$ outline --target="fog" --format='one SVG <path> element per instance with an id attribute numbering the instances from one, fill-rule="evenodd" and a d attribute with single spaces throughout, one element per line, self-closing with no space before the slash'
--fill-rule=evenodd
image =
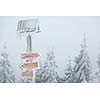
<path id="1" fill-rule="evenodd" d="M 28 19 L 37 18 L 39 19 L 41 32 L 37 34 L 33 34 L 32 39 L 32 45 L 33 51 L 37 52 L 41 54 L 40 59 L 45 59 L 46 55 L 46 54 L 48 51 L 49 50 L 54 50 L 56 57 L 56 62 L 59 67 L 59 71 L 61 75 L 62 73 L 62 72 L 66 66 L 68 61 L 68 56 L 70 56 L 72 60 L 73 65 L 74 63 L 74 57 L 78 56 L 79 52 L 81 48 L 80 45 L 82 44 L 83 40 L 83 36 L 84 32 L 86 34 L 87 46 L 88 54 L 91 60 L 93 68 L 95 69 L 97 65 L 96 63 L 98 56 L 98 55 L 100 52 L 100 38 L 99 40 L 100 34 L 100 17 L 63 17 L 65 16 L 59 17 L 48 17 L 34 16 L 36 17 L 30 16 L 25 16 L 3 17 L 4 16 L 0 17 L 0 51 L 1 53 L 3 49 L 3 45 L 6 41 L 7 49 L 7 51 L 9 55 L 9 59 L 12 65 L 14 70 L 15 70 L 16 76 L 19 76 L 19 67 L 18 67 L 21 62 L 21 60 L 20 55 L 25 52 L 26 52 L 26 38 L 24 37 L 21 39 L 18 38 L 16 31 L 18 20 Z"/>

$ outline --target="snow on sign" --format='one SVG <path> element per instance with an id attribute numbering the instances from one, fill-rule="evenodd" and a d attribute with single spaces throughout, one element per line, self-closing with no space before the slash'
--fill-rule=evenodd
<path id="1" fill-rule="evenodd" d="M 26 53 L 21 55 L 22 59 L 33 58 L 35 58 L 41 56 L 37 53 Z"/>
<path id="2" fill-rule="evenodd" d="M 34 34 L 37 33 L 41 32 L 40 29 L 39 24 L 39 20 L 37 19 L 29 19 L 27 20 L 19 20 L 17 26 L 17 33 L 20 37 L 20 40 L 23 35 L 26 39 L 25 41 L 26 41 L 27 46 L 26 53 L 21 54 L 21 58 L 23 61 L 24 59 L 23 64 L 21 64 L 24 69 L 26 69 L 26 71 L 24 72 L 22 72 L 22 76 L 26 76 L 26 78 L 27 80 L 27 77 L 31 77 L 31 81 L 33 78 L 33 70 L 36 70 L 37 67 L 38 69 L 39 63 L 38 61 L 35 61 L 37 57 L 41 56 L 37 53 L 33 53 L 32 50 L 33 52 L 32 47 L 32 36 L 34 32 Z M 35 76 L 34 79 L 35 81 Z"/>
<path id="3" fill-rule="evenodd" d="M 26 71 L 22 73 L 23 78 L 24 77 L 28 77 L 32 78 L 33 76 L 33 70 L 26 70 Z"/>
<path id="4" fill-rule="evenodd" d="M 17 30 L 18 33 L 23 33 L 32 32 L 37 31 L 35 30 L 39 27 L 38 23 L 38 19 L 31 19 L 27 20 L 22 20 L 18 21 Z"/>
<path id="5" fill-rule="evenodd" d="M 25 63 L 22 65 L 23 67 L 32 68 L 36 68 L 40 65 L 39 64 L 38 62 L 32 62 L 30 63 Z"/>

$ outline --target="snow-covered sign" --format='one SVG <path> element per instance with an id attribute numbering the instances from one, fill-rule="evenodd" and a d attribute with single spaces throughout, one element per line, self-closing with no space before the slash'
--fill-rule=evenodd
<path id="1" fill-rule="evenodd" d="M 36 58 L 40 56 L 38 53 L 24 53 L 26 54 L 22 54 L 21 57 L 23 59 L 32 58 Z"/>
<path id="2" fill-rule="evenodd" d="M 32 78 L 33 76 L 33 70 L 27 70 L 21 74 L 23 75 L 21 76 Z"/>
<path id="3" fill-rule="evenodd" d="M 18 21 L 17 30 L 18 33 L 23 33 L 32 32 L 36 31 L 36 30 L 38 27 L 38 20 L 36 19 L 31 19 L 27 20 L 22 20 Z"/>
<path id="4" fill-rule="evenodd" d="M 37 61 L 35 61 L 37 57 L 41 56 L 37 53 L 32 53 L 32 34 L 35 33 L 39 33 L 40 32 L 39 21 L 38 19 L 31 19 L 27 20 L 22 20 L 18 21 L 17 30 L 17 32 L 21 39 L 21 36 L 25 36 L 26 38 L 27 45 L 27 49 L 26 52 L 28 53 L 21 54 L 21 59 L 24 60 L 23 64 L 21 64 L 23 68 L 27 69 L 26 70 L 25 72 L 22 72 L 22 76 L 30 77 L 33 78 L 33 69 L 38 68 L 39 64 L 39 62 Z"/>
<path id="5" fill-rule="evenodd" d="M 36 68 L 40 65 L 39 64 L 38 62 L 31 62 L 29 63 L 25 63 L 21 66 L 31 69 L 30 68 L 34 69 L 32 68 Z"/>

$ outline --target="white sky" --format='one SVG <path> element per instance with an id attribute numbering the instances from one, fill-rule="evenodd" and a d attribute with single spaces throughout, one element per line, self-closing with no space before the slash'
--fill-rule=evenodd
<path id="1" fill-rule="evenodd" d="M 99 40 L 100 32 L 100 17 L 37 17 L 22 17 L 18 16 L 20 17 L 0 17 L 0 51 L 2 50 L 2 46 L 6 41 L 7 45 L 7 49 L 9 54 L 9 57 L 14 69 L 18 70 L 18 65 L 21 61 L 20 60 L 20 54 L 24 52 L 25 52 L 26 44 L 25 38 L 24 38 L 21 40 L 20 41 L 17 37 L 16 30 L 18 20 L 29 19 L 35 18 L 39 18 L 41 33 L 34 35 L 33 36 L 33 47 L 34 51 L 39 52 L 41 55 L 41 59 L 44 59 L 46 54 L 49 49 L 53 49 L 56 55 L 56 61 L 58 66 L 59 64 L 59 69 L 60 71 L 63 70 L 67 63 L 68 57 L 69 56 L 71 56 L 72 60 L 74 60 L 74 57 L 78 55 L 80 50 L 80 44 L 82 44 L 83 38 L 83 33 L 86 33 L 88 49 L 88 55 L 90 56 L 92 64 L 95 70 L 97 58 L 99 52 L 100 38 Z M 18 71 L 16 71 L 16 74 L 18 74 Z"/>

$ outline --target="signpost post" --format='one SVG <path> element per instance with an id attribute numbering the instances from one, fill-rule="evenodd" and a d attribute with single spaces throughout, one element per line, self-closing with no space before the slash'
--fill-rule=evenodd
<path id="1" fill-rule="evenodd" d="M 26 78 L 29 78 L 33 81 L 31 82 L 35 82 L 35 71 L 39 66 L 39 62 L 35 60 L 37 60 L 37 59 L 40 55 L 38 53 L 34 53 L 32 50 L 32 35 L 36 33 L 39 33 L 40 32 L 39 21 L 38 19 L 33 19 L 29 20 L 22 20 L 18 21 L 17 30 L 17 32 L 21 39 L 21 36 L 24 36 L 26 39 L 27 44 L 27 48 L 26 53 L 21 54 L 21 59 L 25 60 L 22 62 L 22 66 L 25 70 L 21 75 Z"/>

